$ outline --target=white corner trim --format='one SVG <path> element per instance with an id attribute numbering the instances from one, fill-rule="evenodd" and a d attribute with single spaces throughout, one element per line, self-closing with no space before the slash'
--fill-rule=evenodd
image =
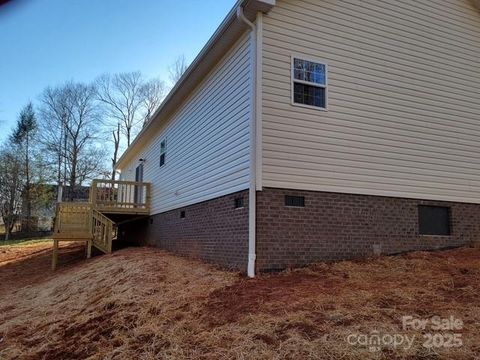
<path id="1" fill-rule="evenodd" d="M 263 187 L 263 137 L 262 133 L 263 131 L 263 102 L 262 98 L 263 90 L 263 13 L 259 12 L 257 15 L 256 28 L 256 74 L 255 78 L 256 86 L 256 107 L 255 111 L 256 113 L 255 117 L 256 123 L 256 191 L 262 191 Z"/>

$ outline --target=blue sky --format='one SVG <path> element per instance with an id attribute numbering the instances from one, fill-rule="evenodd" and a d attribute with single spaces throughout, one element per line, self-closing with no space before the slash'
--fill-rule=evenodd
<path id="1" fill-rule="evenodd" d="M 67 80 L 90 81 L 104 72 L 114 73 L 140 70 L 145 76 L 158 76 L 168 81 L 168 66 L 182 53 L 189 62 L 195 57 L 234 4 L 234 0 L 13 0 L 0 8 L 0 140 L 4 139 L 14 124 L 22 106 L 30 101 L 36 102 L 40 93 L 46 86 L 60 84 Z"/>

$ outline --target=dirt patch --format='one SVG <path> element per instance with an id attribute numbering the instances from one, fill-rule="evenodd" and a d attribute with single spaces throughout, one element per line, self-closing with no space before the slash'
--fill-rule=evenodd
<path id="1" fill-rule="evenodd" d="M 279 309 L 297 307 L 313 298 L 337 295 L 340 290 L 333 282 L 319 275 L 306 273 L 295 273 L 288 276 L 281 274 L 263 276 L 250 280 L 242 278 L 232 285 L 212 292 L 207 301 L 206 307 L 202 309 L 200 314 L 212 326 L 222 325 L 230 322 L 234 322 L 247 315 L 252 315 L 262 312 L 275 312 Z"/>
<path id="2" fill-rule="evenodd" d="M 55 274 L 51 270 L 51 260 L 53 244 L 52 240 L 47 240 L 36 243 L 25 245 L 12 245 L 0 247 L 0 296 L 6 291 L 17 290 L 25 286 L 34 285 L 51 277 Z M 84 259 L 84 245 L 73 242 L 65 242 L 61 244 L 59 255 L 59 263 L 60 267 L 56 275 L 83 261 Z"/>
<path id="3" fill-rule="evenodd" d="M 400 256 L 330 264 L 317 264 L 304 269 L 247 279 L 235 273 L 225 272 L 199 262 L 176 257 L 157 249 L 145 248 L 124 249 L 109 255 L 83 260 L 83 247 L 69 245 L 62 250 L 60 270 L 54 273 L 50 269 L 51 243 L 25 247 L 11 248 L 0 254 L 0 359 L 159 359 L 472 359 L 480 357 L 480 249 L 461 249 L 430 253 L 419 252 Z M 404 314 L 424 318 L 436 315 L 447 317 L 451 315 L 463 320 L 462 347 L 447 349 L 426 349 L 421 342 L 422 332 L 406 332 L 418 336 L 411 349 L 401 351 L 387 347 L 373 353 L 366 347 L 349 345 L 345 340 L 349 334 L 377 330 L 389 333 L 401 332 L 401 318 Z"/>

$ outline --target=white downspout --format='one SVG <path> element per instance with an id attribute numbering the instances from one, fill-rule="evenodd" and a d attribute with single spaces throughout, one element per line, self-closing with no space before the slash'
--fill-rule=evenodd
<path id="1" fill-rule="evenodd" d="M 256 26 L 246 18 L 243 11 L 243 7 L 239 6 L 237 9 L 237 17 L 251 28 L 250 37 L 251 72 L 252 76 L 251 81 L 251 102 L 250 129 L 250 150 L 249 193 L 249 211 L 248 254 L 247 276 L 252 278 L 255 277 L 256 243 L 256 116 L 257 98 L 256 79 L 257 42 Z"/>

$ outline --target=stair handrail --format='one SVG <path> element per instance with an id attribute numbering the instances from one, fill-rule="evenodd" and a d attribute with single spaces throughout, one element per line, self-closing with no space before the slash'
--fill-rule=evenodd
<path id="1" fill-rule="evenodd" d="M 92 224 L 91 228 L 93 245 L 106 253 L 111 253 L 112 249 L 113 233 L 113 228 L 114 222 L 106 216 L 96 209 L 92 209 Z"/>

